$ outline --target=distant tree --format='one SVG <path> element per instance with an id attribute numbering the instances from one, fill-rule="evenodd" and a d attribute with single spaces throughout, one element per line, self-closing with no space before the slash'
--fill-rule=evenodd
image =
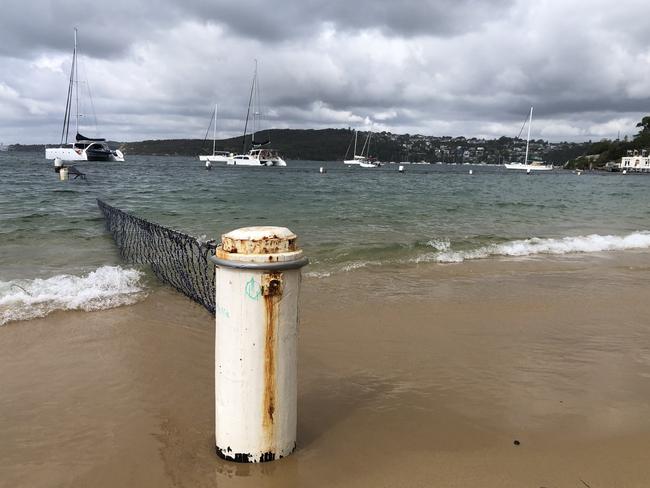
<path id="1" fill-rule="evenodd" d="M 650 116 L 646 116 L 642 118 L 642 120 L 635 126 L 641 128 L 639 135 L 647 133 L 650 133 Z"/>

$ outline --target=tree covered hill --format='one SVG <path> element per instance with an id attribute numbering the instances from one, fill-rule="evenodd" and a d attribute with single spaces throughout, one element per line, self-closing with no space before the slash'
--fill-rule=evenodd
<path id="1" fill-rule="evenodd" d="M 526 141 L 518 138 L 504 137 L 489 139 L 443 136 L 431 136 L 377 132 L 371 134 L 370 155 L 381 161 L 419 161 L 457 163 L 463 162 L 497 164 L 524 160 Z M 530 158 L 568 167 L 598 167 L 625 154 L 628 149 L 650 148 L 650 117 L 645 117 L 639 124 L 641 131 L 632 141 L 567 142 L 551 143 L 540 139 L 530 141 Z M 271 147 L 276 149 L 287 159 L 297 159 L 323 161 L 328 160 L 341 160 L 353 154 L 354 129 L 273 129 L 267 132 L 271 140 Z M 111 147 L 119 148 L 128 155 L 162 155 L 195 157 L 200 154 L 210 154 L 212 149 L 212 140 L 190 139 L 169 139 L 165 140 L 148 140 L 136 142 L 110 142 Z M 242 152 L 242 136 L 217 141 L 217 149 L 237 153 Z M 8 148 L 13 151 L 33 151 L 44 152 L 45 145 L 13 145 Z M 361 151 L 368 133 L 359 131 L 357 153 Z M 246 139 L 250 146 L 250 135 Z"/>
<path id="2" fill-rule="evenodd" d="M 639 132 L 630 140 L 626 137 L 622 140 L 611 140 L 605 139 L 589 145 L 584 153 L 573 158 L 567 163 L 566 167 L 570 169 L 598 168 L 602 168 L 611 162 L 616 162 L 622 157 L 626 155 L 628 151 L 650 149 L 650 116 L 645 116 L 637 125 Z"/>

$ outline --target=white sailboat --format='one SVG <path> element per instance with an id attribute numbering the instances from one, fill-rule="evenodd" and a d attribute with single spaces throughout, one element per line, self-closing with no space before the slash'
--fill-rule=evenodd
<path id="1" fill-rule="evenodd" d="M 60 146 L 53 148 L 46 148 L 46 159 L 58 159 L 62 161 L 124 161 L 124 156 L 120 150 L 111 150 L 104 138 L 88 138 L 79 133 L 79 96 L 78 63 L 77 31 L 75 27 L 74 32 L 74 46 L 68 93 Z M 75 142 L 69 144 L 68 140 L 73 100 L 75 105 Z"/>
<path id="2" fill-rule="evenodd" d="M 271 149 L 266 147 L 270 142 L 270 137 L 263 141 L 256 140 L 255 137 L 257 131 L 256 122 L 261 115 L 259 91 L 258 72 L 257 61 L 256 59 L 254 73 L 249 100 L 247 113 L 243 137 L 243 144 L 242 153 L 228 158 L 227 165 L 250 166 L 288 166 L 282 158 L 277 150 Z M 251 149 L 247 151 L 247 143 L 246 139 L 251 107 L 255 98 L 254 110 L 252 124 L 253 126 L 251 136 Z"/>
<path id="3" fill-rule="evenodd" d="M 199 160 L 202 161 L 219 162 L 223 162 L 228 163 L 228 161 L 232 159 L 234 155 L 232 152 L 224 151 L 216 151 L 216 132 L 217 120 L 218 106 L 219 105 L 215 104 L 214 115 L 212 123 L 213 125 L 213 136 L 212 155 L 199 155 Z"/>
<path id="4" fill-rule="evenodd" d="M 369 150 L 370 144 L 371 132 L 368 132 L 362 148 L 360 154 L 357 154 L 358 131 L 355 129 L 353 159 L 342 161 L 347 165 L 358 165 L 364 168 L 375 168 L 380 166 L 380 163 L 369 157 Z"/>
<path id="5" fill-rule="evenodd" d="M 528 127 L 526 146 L 524 163 L 507 163 L 504 165 L 506 169 L 515 170 L 523 170 L 528 172 L 533 171 L 546 171 L 554 169 L 552 165 L 546 165 L 541 162 L 536 162 L 528 163 L 529 147 L 531 127 L 532 121 L 533 107 L 531 106 L 529 118 Z"/>

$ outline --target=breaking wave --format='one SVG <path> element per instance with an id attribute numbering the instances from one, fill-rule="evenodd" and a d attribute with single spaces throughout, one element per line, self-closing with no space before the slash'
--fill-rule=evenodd
<path id="1" fill-rule="evenodd" d="M 144 273 L 134 269 L 124 269 L 119 266 L 103 266 L 83 276 L 59 275 L 44 279 L 23 280 L 11 282 L 0 281 L 0 326 L 12 321 L 43 317 L 56 310 L 77 310 L 92 311 L 113 308 L 138 302 L 144 295 L 144 286 L 140 283 Z"/>
<path id="2" fill-rule="evenodd" d="M 543 254 L 558 255 L 574 253 L 590 253 L 608 251 L 640 249 L 650 248 L 650 232 L 644 231 L 630 234 L 626 236 L 604 235 L 595 234 L 584 236 L 557 238 L 535 238 L 511 241 L 498 244 L 493 244 L 473 249 L 459 251 L 449 250 L 421 257 L 418 261 L 433 261 L 441 263 L 458 263 L 467 260 L 488 258 L 494 256 L 531 256 Z"/>

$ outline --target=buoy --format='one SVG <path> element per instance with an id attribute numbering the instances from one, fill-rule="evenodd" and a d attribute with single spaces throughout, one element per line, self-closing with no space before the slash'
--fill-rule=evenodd
<path id="1" fill-rule="evenodd" d="M 580 176 L 582 174 L 581 171 L 577 171 L 577 175 Z"/>
<path id="2" fill-rule="evenodd" d="M 526 172 L 529 176 L 531 173 L 531 169 L 527 169 Z"/>
<path id="3" fill-rule="evenodd" d="M 61 166 L 59 171 L 60 181 L 67 181 L 68 179 L 68 168 L 64 166 Z"/>
<path id="4" fill-rule="evenodd" d="M 402 165 L 401 164 L 398 168 L 398 170 L 400 173 L 404 173 L 404 166 Z"/>
<path id="5" fill-rule="evenodd" d="M 54 168 L 55 172 L 59 173 L 63 165 L 63 161 L 59 158 L 55 158 L 54 161 Z"/>
<path id="6" fill-rule="evenodd" d="M 469 175 L 473 175 L 473 171 L 471 168 L 468 173 Z"/>
<path id="7" fill-rule="evenodd" d="M 319 173 L 323 174 L 326 173 L 326 169 L 325 171 L 324 167 L 320 167 L 319 169 Z"/>
<path id="8" fill-rule="evenodd" d="M 627 170 L 623 170 L 622 173 L 622 174 L 626 175 L 624 174 L 627 174 Z"/>
<path id="9" fill-rule="evenodd" d="M 212 165 L 210 161 L 208 161 L 210 160 L 206 161 L 205 166 L 206 170 L 211 170 Z"/>

